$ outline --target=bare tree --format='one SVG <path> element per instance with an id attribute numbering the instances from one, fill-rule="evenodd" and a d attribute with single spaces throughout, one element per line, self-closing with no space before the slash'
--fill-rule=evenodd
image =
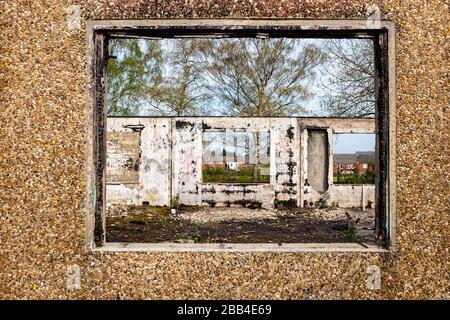
<path id="1" fill-rule="evenodd" d="M 221 112 L 225 115 L 238 116 L 283 116 L 304 113 L 302 103 L 309 98 L 306 81 L 311 79 L 314 75 L 315 68 L 322 62 L 324 58 L 319 48 L 313 45 L 307 45 L 299 49 L 292 39 L 278 38 L 276 39 L 227 39 L 210 43 L 202 48 L 208 63 L 207 70 L 208 76 L 212 81 L 207 87 L 217 98 L 222 106 Z"/>
<path id="2" fill-rule="evenodd" d="M 322 87 L 324 93 L 321 98 L 321 108 L 327 115 L 341 117 L 351 116 L 362 117 L 372 117 L 375 112 L 374 63 L 374 54 L 373 41 L 370 39 L 349 39 L 345 40 L 337 39 L 330 39 L 324 43 L 323 51 L 327 56 L 327 62 L 325 66 L 327 78 Z"/>
<path id="3" fill-rule="evenodd" d="M 313 45 L 307 45 L 299 49 L 292 39 L 279 38 L 277 39 L 230 39 L 214 42 L 204 43 L 203 51 L 206 59 L 208 76 L 212 81 L 207 87 L 219 101 L 222 114 L 232 116 L 282 116 L 293 115 L 306 112 L 301 105 L 310 97 L 305 82 L 314 77 L 315 68 L 323 62 L 324 58 L 319 49 Z M 255 165 L 253 171 L 253 182 L 258 180 L 260 156 L 260 133 L 254 133 L 256 154 Z"/>

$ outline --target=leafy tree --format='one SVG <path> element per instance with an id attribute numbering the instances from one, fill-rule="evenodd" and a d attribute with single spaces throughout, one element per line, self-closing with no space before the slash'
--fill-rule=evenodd
<path id="1" fill-rule="evenodd" d="M 150 88 L 154 88 L 158 86 L 162 79 L 162 67 L 163 63 L 161 47 L 159 41 L 149 41 L 134 39 L 114 39 L 110 41 L 108 65 L 108 72 L 107 76 L 108 82 L 108 115 L 135 115 L 139 113 L 143 105 L 142 100 L 145 96 Z"/>
<path id="2" fill-rule="evenodd" d="M 327 79 L 322 86 L 324 94 L 321 98 L 321 107 L 329 116 L 346 117 L 350 116 L 361 117 L 373 117 L 375 112 L 374 59 L 374 54 L 373 41 L 370 39 L 349 39 L 345 40 L 337 39 L 331 39 L 324 42 L 323 49 L 327 57 L 327 62 L 325 67 L 327 71 Z"/>
<path id="3" fill-rule="evenodd" d="M 194 115 L 200 113 L 200 107 L 210 100 L 209 94 L 204 91 L 203 62 L 201 51 L 199 49 L 199 40 L 191 39 L 175 39 L 171 47 L 163 57 L 165 62 L 166 73 L 158 87 L 149 87 L 148 90 L 147 100 L 153 109 L 161 115 L 172 115 L 181 116 Z"/>
<path id="4" fill-rule="evenodd" d="M 217 40 L 179 39 L 162 40 L 113 39 L 109 50 L 114 58 L 108 60 L 108 93 L 110 115 L 127 115 L 138 114 L 145 110 L 147 114 L 180 116 L 211 113 L 234 116 L 279 116 L 305 113 L 302 105 L 310 96 L 307 87 L 307 81 L 313 77 L 315 68 L 324 61 L 324 56 L 316 46 L 308 45 L 299 49 L 292 39 L 225 39 Z M 212 110 L 212 105 L 217 106 L 217 110 Z"/>

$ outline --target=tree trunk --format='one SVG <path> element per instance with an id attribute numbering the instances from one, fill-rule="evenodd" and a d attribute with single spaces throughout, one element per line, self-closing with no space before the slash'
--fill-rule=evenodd
<path id="1" fill-rule="evenodd" d="M 222 155 L 223 157 L 223 162 L 226 169 L 226 163 L 227 161 L 226 154 L 227 156 L 226 151 L 226 135 L 227 134 L 223 133 L 222 141 L 223 147 Z"/>
<path id="2" fill-rule="evenodd" d="M 257 132 L 255 134 L 254 132 L 255 140 L 255 163 L 253 167 L 253 182 L 258 182 L 259 169 L 260 157 L 260 134 L 261 133 Z"/>
<path id="3" fill-rule="evenodd" d="M 250 154 L 249 140 L 249 136 L 247 135 L 245 135 L 245 163 L 247 166 L 250 162 L 250 160 L 249 157 L 250 159 L 249 152 Z"/>
<path id="4" fill-rule="evenodd" d="M 233 140 L 234 144 L 234 162 L 236 162 L 236 164 L 238 160 L 237 159 L 237 138 L 238 137 L 234 136 L 234 142 Z"/>

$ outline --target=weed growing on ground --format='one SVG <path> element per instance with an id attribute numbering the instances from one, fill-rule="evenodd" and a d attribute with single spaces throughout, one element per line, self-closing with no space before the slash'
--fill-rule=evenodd
<path id="1" fill-rule="evenodd" d="M 171 199 L 171 207 L 177 209 L 179 208 L 181 203 L 180 204 L 180 199 L 179 195 L 176 196 Z"/>
<path id="2" fill-rule="evenodd" d="M 196 243 L 200 243 L 201 239 L 200 227 L 199 224 L 194 224 L 194 242 Z"/>
<path id="3" fill-rule="evenodd" d="M 345 242 L 355 242 L 356 239 L 358 234 L 357 230 L 355 226 L 351 225 L 347 230 L 344 230 L 342 236 Z"/>

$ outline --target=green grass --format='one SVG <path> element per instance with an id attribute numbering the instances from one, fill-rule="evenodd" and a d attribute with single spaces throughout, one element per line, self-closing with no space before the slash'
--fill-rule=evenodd
<path id="1" fill-rule="evenodd" d="M 204 165 L 202 172 L 203 178 L 203 183 L 215 183 L 213 182 L 222 183 L 270 183 L 270 175 L 260 175 L 259 173 L 256 181 L 253 180 L 253 165 L 246 166 L 242 165 L 240 166 L 239 171 L 231 170 L 226 169 L 221 167 L 209 167 L 208 165 Z M 261 168 L 265 167 L 267 168 L 271 165 L 267 164 L 261 164 L 260 166 Z"/>

